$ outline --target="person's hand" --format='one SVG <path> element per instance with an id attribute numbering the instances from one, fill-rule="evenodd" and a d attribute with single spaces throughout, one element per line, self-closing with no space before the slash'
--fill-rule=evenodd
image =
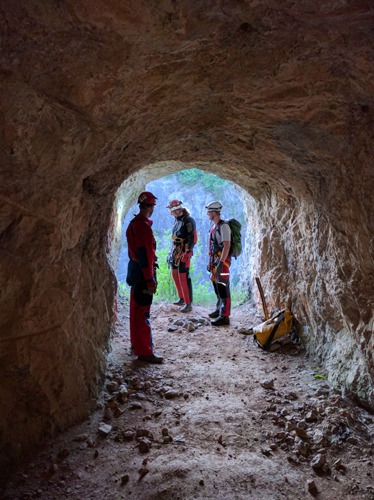
<path id="1" fill-rule="evenodd" d="M 186 263 L 188 263 L 191 257 L 191 253 L 190 252 L 186 252 L 182 254 L 181 258 L 181 262 Z"/>
<path id="2" fill-rule="evenodd" d="M 157 282 L 155 281 L 150 281 L 148 282 L 147 283 L 147 289 L 148 293 L 152 295 L 156 293 L 157 287 Z"/>
<path id="3" fill-rule="evenodd" d="M 223 264 L 220 260 L 217 265 L 215 270 L 216 280 L 219 281 L 221 280 L 221 274 L 223 266 Z"/>

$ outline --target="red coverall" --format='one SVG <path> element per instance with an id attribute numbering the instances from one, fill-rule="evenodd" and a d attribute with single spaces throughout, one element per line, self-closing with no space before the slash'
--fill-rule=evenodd
<path id="1" fill-rule="evenodd" d="M 127 279 L 127 283 L 131 286 L 130 301 L 130 339 L 134 354 L 140 356 L 151 356 L 153 353 L 152 332 L 149 319 L 153 295 L 147 293 L 147 283 L 152 281 L 156 282 L 155 268 L 157 259 L 156 254 L 156 242 L 151 227 L 153 222 L 139 213 L 130 223 L 127 229 L 126 234 L 128 244 L 129 260 Z"/>
<path id="2" fill-rule="evenodd" d="M 195 221 L 186 210 L 183 210 L 183 214 L 175 219 L 173 230 L 173 236 L 174 244 L 173 249 L 169 258 L 169 264 L 172 270 L 172 277 L 176 287 L 179 299 L 183 299 L 186 304 L 191 304 L 193 301 L 192 281 L 189 273 L 190 265 L 190 258 L 185 261 L 178 259 L 176 264 L 174 253 L 178 250 L 180 256 L 188 247 L 189 253 L 189 257 L 193 256 L 193 249 L 197 241 L 196 225 Z"/>

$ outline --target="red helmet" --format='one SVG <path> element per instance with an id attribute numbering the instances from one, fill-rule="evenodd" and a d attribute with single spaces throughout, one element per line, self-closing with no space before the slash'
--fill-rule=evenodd
<path id="1" fill-rule="evenodd" d="M 183 209 L 183 202 L 179 200 L 174 200 L 170 201 L 167 207 L 165 208 L 167 208 L 172 212 L 176 210 Z"/>
<path id="2" fill-rule="evenodd" d="M 156 197 L 150 192 L 143 192 L 139 195 L 138 199 L 138 203 L 155 204 L 156 204 L 157 197 Z"/>

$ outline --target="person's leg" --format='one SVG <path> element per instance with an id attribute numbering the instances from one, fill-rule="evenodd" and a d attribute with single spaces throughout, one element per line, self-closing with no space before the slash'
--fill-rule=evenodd
<path id="1" fill-rule="evenodd" d="M 231 308 L 231 297 L 229 284 L 228 282 L 226 286 L 220 283 L 217 286 L 221 298 L 220 303 L 219 316 L 224 317 L 228 317 L 230 316 Z"/>
<path id="2" fill-rule="evenodd" d="M 134 348 L 134 354 L 140 356 L 152 356 L 153 354 L 152 331 L 149 319 L 150 317 L 150 310 L 153 297 L 154 296 L 142 293 L 146 286 L 145 284 L 140 287 L 131 290 L 133 301 L 130 301 L 130 336 L 131 342 Z"/>
<path id="3" fill-rule="evenodd" d="M 178 269 L 178 275 L 179 281 L 182 291 L 184 301 L 185 305 L 181 308 L 181 312 L 190 312 L 192 309 L 192 282 L 189 273 L 189 259 L 188 263 L 180 262 Z"/>
<path id="4" fill-rule="evenodd" d="M 215 310 L 211 313 L 209 315 L 210 318 L 216 318 L 219 316 L 221 301 L 217 285 L 215 281 L 212 281 L 213 286 L 215 294 L 217 298 L 216 306 Z"/>
<path id="5" fill-rule="evenodd" d="M 189 273 L 189 269 L 190 268 L 185 265 L 186 264 L 181 262 L 178 268 L 178 276 L 180 287 L 182 291 L 182 296 L 186 304 L 191 304 L 192 302 L 192 282 Z"/>
<path id="6" fill-rule="evenodd" d="M 193 300 L 193 296 L 192 281 L 190 275 L 189 269 L 187 269 L 186 272 L 186 279 L 188 288 L 189 298 L 189 303 L 192 304 Z"/>
<path id="7" fill-rule="evenodd" d="M 231 303 L 230 280 L 230 263 L 226 260 L 223 266 L 223 271 L 219 277 L 219 281 L 217 284 L 217 291 L 220 298 L 220 317 L 226 317 L 230 316 L 231 308 Z"/>
<path id="8" fill-rule="evenodd" d="M 183 290 L 180 281 L 178 269 L 177 267 L 172 267 L 172 272 L 171 270 L 172 278 L 173 280 L 176 288 L 179 300 L 180 301 L 175 302 L 176 305 L 182 305 L 184 302 Z"/>
<path id="9" fill-rule="evenodd" d="M 220 301 L 219 306 L 219 313 L 211 323 L 213 326 L 228 325 L 230 322 L 229 318 L 231 311 L 231 298 L 229 274 L 229 267 L 228 264 L 225 268 L 225 273 L 220 275 L 220 280 L 218 283 L 214 283 L 216 292 L 219 297 Z"/>
<path id="10" fill-rule="evenodd" d="M 135 349 L 135 338 L 134 340 L 136 329 L 136 305 L 133 288 L 131 286 L 130 293 L 130 304 L 129 311 L 130 333 L 130 342 L 133 353 Z"/>

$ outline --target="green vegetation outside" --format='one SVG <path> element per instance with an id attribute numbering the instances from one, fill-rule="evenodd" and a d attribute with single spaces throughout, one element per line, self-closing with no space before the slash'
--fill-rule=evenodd
<path id="1" fill-rule="evenodd" d="M 157 292 L 154 298 L 154 303 L 174 302 L 177 298 L 176 291 L 167 262 L 168 248 L 157 250 L 158 261 L 157 278 L 158 283 Z M 214 293 L 212 284 L 209 278 L 208 271 L 204 277 L 202 272 L 194 273 L 193 260 L 190 271 L 193 285 L 193 303 L 205 306 L 216 304 L 216 297 Z M 231 286 L 231 297 L 233 305 L 239 305 L 245 302 L 248 298 L 243 290 L 239 290 L 234 282 Z M 120 298 L 129 298 L 130 289 L 125 282 L 119 281 L 119 294 Z"/>
<path id="2" fill-rule="evenodd" d="M 179 183 L 183 186 L 191 187 L 199 183 L 203 186 L 205 190 L 216 195 L 217 198 L 222 198 L 224 195 L 225 189 L 227 185 L 227 181 L 216 176 L 212 174 L 208 174 L 198 169 L 191 169 L 179 171 L 176 175 Z"/>

